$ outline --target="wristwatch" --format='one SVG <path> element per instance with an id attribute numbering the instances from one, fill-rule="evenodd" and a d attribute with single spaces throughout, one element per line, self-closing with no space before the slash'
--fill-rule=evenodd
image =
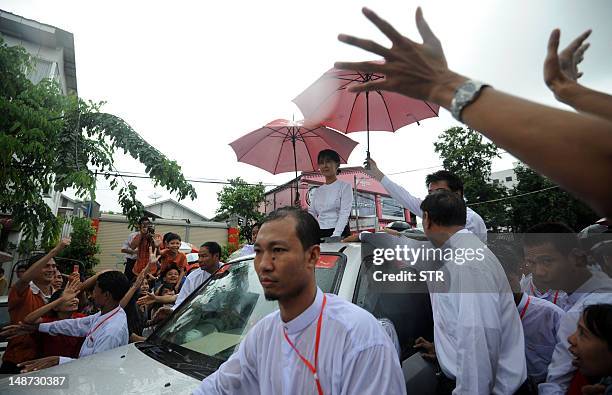
<path id="1" fill-rule="evenodd" d="M 450 106 L 450 111 L 453 117 L 459 121 L 462 122 L 461 114 L 465 107 L 466 107 L 477 99 L 484 87 L 491 86 L 481 82 L 473 80 L 467 80 L 461 85 L 456 90 Z"/>

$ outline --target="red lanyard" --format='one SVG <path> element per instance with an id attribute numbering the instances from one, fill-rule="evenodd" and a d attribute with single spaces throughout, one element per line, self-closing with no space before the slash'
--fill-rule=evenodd
<path id="1" fill-rule="evenodd" d="M 558 299 L 559 291 L 558 289 L 555 293 L 552 303 L 556 305 Z M 537 296 L 535 293 L 534 288 L 532 283 L 531 285 L 531 289 L 532 295 Z M 541 293 L 541 295 L 546 294 L 549 290 L 545 291 L 547 292 Z"/>
<path id="2" fill-rule="evenodd" d="M 117 307 L 115 311 L 113 313 L 108 316 L 97 325 L 96 326 L 94 329 L 87 333 L 86 338 L 93 334 L 96 330 L 108 320 L 113 317 L 116 313 L 118 313 L 120 307 Z"/>
<path id="3" fill-rule="evenodd" d="M 526 313 L 528 307 L 530 303 L 531 296 L 528 296 L 528 297 L 527 301 L 525 305 L 520 313 L 520 319 L 522 320 L 524 317 Z"/>
<path id="4" fill-rule="evenodd" d="M 323 301 L 317 324 L 317 328 L 315 342 L 315 357 L 314 366 L 300 353 L 291 341 L 288 336 L 286 328 L 284 332 L 284 336 L 286 340 L 298 356 L 311 372 L 315 380 L 317 386 L 317 390 L 319 395 L 323 395 L 323 391 L 317 374 L 318 362 L 318 354 L 320 339 L 320 335 L 322 323 L 322 316 L 326 303 L 326 296 L 324 293 L 323 297 Z"/>
<path id="5" fill-rule="evenodd" d="M 557 290 L 554 297 L 553 301 L 553 305 L 554 304 L 556 305 L 558 297 L 559 291 Z"/>

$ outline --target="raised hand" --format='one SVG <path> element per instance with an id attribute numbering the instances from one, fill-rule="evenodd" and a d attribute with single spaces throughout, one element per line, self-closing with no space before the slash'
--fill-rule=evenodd
<path id="1" fill-rule="evenodd" d="M 62 238 L 58 244 L 62 249 L 70 245 L 71 243 L 71 239 L 69 238 Z"/>
<path id="2" fill-rule="evenodd" d="M 77 297 L 77 296 L 81 290 L 82 284 L 79 279 L 70 279 L 65 288 L 62 294 L 62 298 L 64 301 L 68 301 L 73 299 Z"/>
<path id="3" fill-rule="evenodd" d="M 156 301 L 156 296 L 152 293 L 150 292 L 141 297 L 137 300 L 137 304 L 140 306 L 148 306 L 154 304 Z"/>
<path id="4" fill-rule="evenodd" d="M 380 170 L 377 165 L 375 161 L 371 158 L 367 158 L 365 162 L 364 163 L 364 171 L 371 177 L 379 181 L 383 179 L 385 175 Z"/>
<path id="5" fill-rule="evenodd" d="M 392 41 L 392 47 L 389 49 L 373 41 L 342 34 L 337 37 L 342 42 L 355 46 L 384 57 L 385 62 L 336 62 L 335 68 L 351 70 L 367 73 L 382 73 L 386 78 L 361 84 L 355 84 L 350 89 L 355 92 L 377 90 L 393 91 L 413 98 L 435 102 L 443 106 L 448 107 L 455 89 L 463 82 L 465 78 L 449 70 L 447 64 L 440 41 L 434 34 L 425 20 L 419 7 L 416 12 L 416 24 L 423 41 L 422 45 L 417 43 L 399 33 L 394 27 L 371 10 L 364 8 L 362 13 L 383 32 Z"/>
<path id="6" fill-rule="evenodd" d="M 32 360 L 17 364 L 18 367 L 22 368 L 21 373 L 25 373 L 29 372 L 36 371 L 51 367 L 59 364 L 59 356 L 51 356 L 33 360 Z"/>
<path id="7" fill-rule="evenodd" d="M 544 80 L 547 85 L 559 100 L 563 99 L 563 94 L 562 90 L 569 85 L 576 83 L 577 79 L 581 77 L 582 73 L 578 71 L 578 66 L 583 60 L 585 51 L 589 48 L 589 44 L 583 42 L 591 35 L 591 30 L 587 30 L 575 39 L 562 51 L 558 53 L 559 42 L 560 38 L 560 29 L 555 29 L 551 34 L 548 42 L 547 55 L 544 64 Z"/>

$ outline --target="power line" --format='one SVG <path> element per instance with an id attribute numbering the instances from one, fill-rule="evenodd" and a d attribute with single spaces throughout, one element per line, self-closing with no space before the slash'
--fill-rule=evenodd
<path id="1" fill-rule="evenodd" d="M 110 176 L 131 178 L 144 179 L 152 179 L 153 177 L 147 175 L 133 174 L 126 174 L 125 172 L 121 172 L 115 171 L 111 172 L 105 171 L 107 172 L 98 172 L 97 175 L 100 176 L 105 176 L 109 175 Z M 228 181 L 215 180 L 199 179 L 185 179 L 185 181 L 196 183 L 211 184 L 220 184 L 227 185 L 232 184 Z M 263 186 L 271 186 L 275 187 L 280 185 L 274 184 L 266 184 L 262 183 Z M 256 183 L 246 183 L 246 185 L 254 186 L 259 185 L 259 183 L 255 184 Z"/>
<path id="2" fill-rule="evenodd" d="M 496 202 L 511 199 L 524 196 L 542 192 L 548 190 L 559 188 L 559 186 L 553 186 L 538 190 L 520 194 L 492 200 L 482 202 L 472 203 L 471 203 L 466 206 L 472 206 L 479 205 L 487 203 Z"/>

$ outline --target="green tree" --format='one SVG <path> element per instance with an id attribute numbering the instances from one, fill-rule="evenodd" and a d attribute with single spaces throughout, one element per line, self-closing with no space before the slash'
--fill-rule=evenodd
<path id="1" fill-rule="evenodd" d="M 87 274 L 93 273 L 93 268 L 100 262 L 96 255 L 99 251 L 99 247 L 94 240 L 96 233 L 89 218 L 72 217 L 71 219 L 72 231 L 70 236 L 71 238 L 71 244 L 62 251 L 59 258 L 67 258 L 76 260 L 83 263 Z"/>
<path id="2" fill-rule="evenodd" d="M 95 197 L 96 176 L 103 176 L 110 181 L 111 188 L 118 191 L 120 206 L 132 225 L 143 212 L 143 206 L 136 198 L 136 186 L 127 180 L 120 184 L 114 173 L 114 152 L 120 150 L 143 163 L 154 184 L 163 186 L 169 191 L 178 195 L 179 199 L 196 198 L 195 189 L 185 180 L 177 163 L 170 160 L 144 140 L 121 118 L 100 111 L 102 104 L 82 100 L 74 95 L 64 96 L 58 84 L 51 80 L 44 80 L 35 85 L 26 78 L 34 65 L 30 57 L 22 47 L 9 47 L 0 39 L 0 212 L 9 212 L 24 231 L 26 240 L 33 241 L 41 237 L 42 245 L 46 244 L 59 233 L 60 223 L 43 200 L 43 196 L 51 190 L 60 191 L 73 188 L 78 198 Z"/>
<path id="3" fill-rule="evenodd" d="M 496 231 L 502 226 L 506 226 L 508 221 L 505 202 L 504 201 L 481 204 L 475 204 L 502 198 L 507 196 L 506 189 L 502 186 L 489 183 L 493 158 L 499 157 L 496 146 L 492 143 L 484 141 L 482 135 L 470 129 L 465 129 L 461 127 L 453 127 L 443 132 L 434 144 L 435 152 L 439 154 L 443 161 L 443 168 L 457 174 L 464 182 L 464 194 L 468 206 L 474 205 L 473 209 L 480 214 L 488 227 Z"/>
<path id="4" fill-rule="evenodd" d="M 518 181 L 511 195 L 530 194 L 513 198 L 509 200 L 511 206 L 510 217 L 512 227 L 515 232 L 526 232 L 529 227 L 539 223 L 552 221 L 565 223 L 573 229 L 578 231 L 585 227 L 594 223 L 599 217 L 589 207 L 560 188 L 550 180 L 523 165 L 515 167 L 515 173 Z M 540 190 L 544 191 L 533 193 Z"/>
<path id="5" fill-rule="evenodd" d="M 265 187 L 260 183 L 256 185 L 249 184 L 239 177 L 228 180 L 230 184 L 225 186 L 217 195 L 219 206 L 217 210 L 217 218 L 235 215 L 244 220 L 240 230 L 240 237 L 245 240 L 251 241 L 251 230 L 253 225 L 258 221 L 263 220 L 263 214 L 258 211 L 259 205 L 264 201 Z"/>

